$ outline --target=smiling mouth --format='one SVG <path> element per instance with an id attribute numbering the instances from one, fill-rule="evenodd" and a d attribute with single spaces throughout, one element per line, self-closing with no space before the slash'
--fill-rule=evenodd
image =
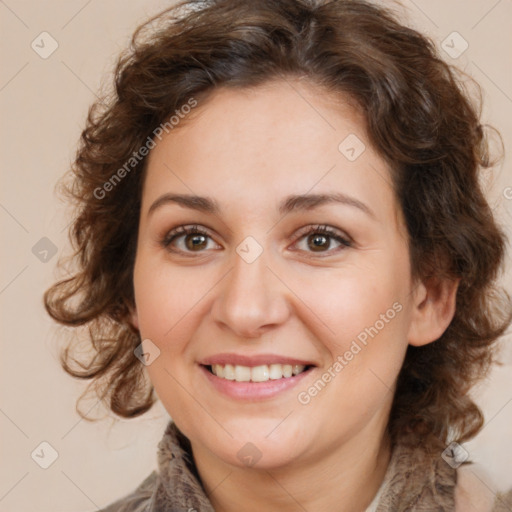
<path id="1" fill-rule="evenodd" d="M 248 366 L 225 364 L 227 365 L 216 364 L 204 366 L 212 374 L 221 379 L 239 382 L 266 382 L 270 380 L 277 380 L 290 378 L 299 375 L 313 367 L 308 365 L 270 364 L 271 365 Z"/>

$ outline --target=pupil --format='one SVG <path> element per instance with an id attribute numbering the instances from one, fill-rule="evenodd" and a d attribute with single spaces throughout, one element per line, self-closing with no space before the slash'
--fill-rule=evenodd
<path id="1" fill-rule="evenodd" d="M 318 248 L 322 249 L 328 246 L 328 240 L 326 236 L 316 234 L 318 235 L 312 235 L 312 236 L 311 240 L 313 245 L 311 246 L 310 244 L 310 248 L 314 250 L 318 250 Z"/>
<path id="2" fill-rule="evenodd" d="M 203 235 L 198 234 L 194 235 L 191 235 L 187 236 L 187 247 L 190 249 L 197 248 L 201 248 L 205 245 L 206 239 L 207 238 Z"/>

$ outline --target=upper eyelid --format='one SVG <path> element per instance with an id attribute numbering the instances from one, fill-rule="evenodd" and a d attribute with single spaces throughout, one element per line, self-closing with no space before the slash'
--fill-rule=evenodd
<path id="1" fill-rule="evenodd" d="M 203 234 L 209 237 L 213 240 L 216 238 L 212 235 L 212 230 L 201 225 L 197 224 L 190 224 L 188 225 L 184 225 L 178 226 L 170 230 L 166 231 L 165 235 L 162 238 L 162 242 L 170 238 L 175 238 L 195 233 Z"/>
<path id="2" fill-rule="evenodd" d="M 352 237 L 347 233 L 339 228 L 334 227 L 327 224 L 312 224 L 314 225 L 309 225 L 299 229 L 298 234 L 299 237 L 303 236 L 309 233 L 322 232 L 332 236 L 337 234 L 341 238 L 345 238 L 352 241 Z"/>
<path id="3" fill-rule="evenodd" d="M 196 224 L 189 224 L 175 227 L 171 230 L 167 231 L 164 238 L 171 234 L 176 235 L 184 235 L 189 233 L 187 232 L 198 232 L 212 237 L 212 230 L 202 225 Z M 336 228 L 327 224 L 313 224 L 302 227 L 296 230 L 300 236 L 308 233 L 317 231 L 330 233 L 335 232 L 347 238 L 351 238 L 346 232 L 338 228 Z"/>

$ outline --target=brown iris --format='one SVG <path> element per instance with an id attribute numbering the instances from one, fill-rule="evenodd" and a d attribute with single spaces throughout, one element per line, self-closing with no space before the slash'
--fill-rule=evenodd
<path id="1" fill-rule="evenodd" d="M 308 236 L 308 247 L 314 251 L 318 252 L 323 249 L 328 248 L 329 244 L 329 237 L 319 234 L 315 234 Z"/>
<path id="2" fill-rule="evenodd" d="M 207 243 L 207 236 L 200 234 L 190 234 L 185 237 L 185 244 L 187 249 L 191 250 L 202 249 L 206 247 Z"/>

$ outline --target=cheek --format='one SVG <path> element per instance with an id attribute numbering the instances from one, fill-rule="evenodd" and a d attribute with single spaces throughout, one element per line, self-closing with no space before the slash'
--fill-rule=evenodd
<path id="1" fill-rule="evenodd" d="M 204 315 L 205 299 L 214 282 L 211 272 L 200 271 L 196 268 L 192 269 L 177 268 L 150 258 L 145 259 L 141 256 L 135 265 L 134 276 L 135 297 L 141 338 L 150 340 L 157 348 L 159 355 L 152 364 L 145 368 L 157 394 L 173 419 L 181 424 L 185 424 L 196 422 L 198 412 L 191 403 L 189 394 L 183 389 L 193 389 L 193 384 L 190 380 L 191 370 L 194 366 L 194 359 L 189 350 L 201 315 Z"/>
<path id="2" fill-rule="evenodd" d="M 314 312 L 320 316 L 329 329 L 320 328 L 314 333 L 328 353 L 326 365 L 315 381 L 299 390 L 298 400 L 313 417 L 320 418 L 328 415 L 334 431 L 342 427 L 356 430 L 392 399 L 395 382 L 402 366 L 407 346 L 409 315 L 406 302 L 408 290 L 404 276 L 399 281 L 397 273 L 387 266 L 386 270 L 358 272 L 354 268 L 348 273 L 315 280 L 315 286 L 303 287 L 304 301 L 313 305 Z M 350 419 L 346 414 L 350 410 Z"/>
<path id="3" fill-rule="evenodd" d="M 315 389 L 303 389 L 305 402 L 315 399 L 318 412 L 340 407 L 344 410 L 359 411 L 362 417 L 384 400 L 388 399 L 402 365 L 408 343 L 407 336 L 410 320 L 408 301 L 410 296 L 407 254 L 397 261 L 380 252 L 371 264 L 357 265 L 335 271 L 330 269 L 324 273 L 317 273 L 313 280 L 307 275 L 300 283 L 301 297 L 306 304 L 310 304 L 314 314 L 308 316 L 321 318 L 321 322 L 316 321 L 316 331 L 313 319 L 309 326 L 328 355 L 322 378 L 328 385 L 329 391 L 320 393 Z M 323 389 L 324 383 L 318 383 L 317 389 Z"/>
<path id="4" fill-rule="evenodd" d="M 375 326 L 378 331 L 392 331 L 396 333 L 403 330 L 402 322 L 406 321 L 405 315 L 401 315 L 404 309 L 404 300 L 407 296 L 408 290 L 404 283 L 403 275 L 401 280 L 388 269 L 359 269 L 353 268 L 336 271 L 329 269 L 322 273 L 318 273 L 313 277 L 308 275 L 298 280 L 295 290 L 305 304 L 310 306 L 312 319 L 316 316 L 317 324 L 321 326 L 322 337 L 332 352 L 338 353 L 347 349 L 347 343 L 358 337 L 363 340 L 368 330 Z"/>
<path id="5" fill-rule="evenodd" d="M 141 336 L 147 338 L 154 339 L 156 344 L 163 344 L 167 340 L 178 340 L 183 337 L 178 335 L 190 321 L 215 283 L 208 271 L 182 268 L 178 269 L 168 265 L 156 263 L 152 264 L 141 257 L 140 262 L 135 265 L 134 277 L 135 297 Z M 172 348 L 172 344 L 165 343 L 166 347 Z"/>

